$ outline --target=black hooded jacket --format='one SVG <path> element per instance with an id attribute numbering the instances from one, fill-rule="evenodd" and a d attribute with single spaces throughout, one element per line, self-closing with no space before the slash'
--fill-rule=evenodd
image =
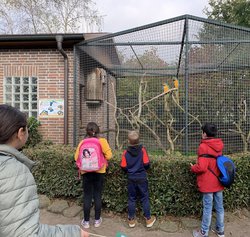
<path id="1" fill-rule="evenodd" d="M 129 180 L 130 179 L 143 179 L 147 177 L 147 175 L 146 170 L 149 168 L 150 164 L 149 158 L 146 149 L 140 144 L 141 145 L 128 146 L 127 150 L 124 151 L 122 156 L 121 167 L 125 172 L 127 172 Z"/>

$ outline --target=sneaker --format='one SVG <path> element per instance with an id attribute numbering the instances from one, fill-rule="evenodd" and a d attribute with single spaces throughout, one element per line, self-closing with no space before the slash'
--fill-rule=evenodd
<path id="1" fill-rule="evenodd" d="M 136 223 L 134 218 L 132 219 L 128 219 L 128 223 L 130 228 L 131 228 L 135 227 Z"/>
<path id="2" fill-rule="evenodd" d="M 95 220 L 94 225 L 96 227 L 100 227 L 100 226 L 102 222 L 102 218 L 98 219 L 100 220 Z"/>
<path id="3" fill-rule="evenodd" d="M 224 232 L 224 231 L 219 232 L 217 229 L 213 229 L 212 227 L 212 232 L 213 232 L 219 237 L 225 237 Z"/>
<path id="4" fill-rule="evenodd" d="M 150 228 L 151 227 L 152 227 L 156 220 L 156 217 L 155 216 L 151 216 L 150 219 L 146 219 L 146 227 Z"/>
<path id="5" fill-rule="evenodd" d="M 85 221 L 84 218 L 81 223 L 81 226 L 86 229 L 90 228 L 90 226 L 89 221 Z"/>
<path id="6" fill-rule="evenodd" d="M 204 235 L 206 234 L 201 230 L 193 230 L 193 237 L 208 237 L 208 235 Z"/>

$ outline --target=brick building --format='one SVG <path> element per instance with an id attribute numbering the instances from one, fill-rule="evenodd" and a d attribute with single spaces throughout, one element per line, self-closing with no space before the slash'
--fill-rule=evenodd
<path id="1" fill-rule="evenodd" d="M 84 55 L 75 52 L 75 45 L 85 40 L 104 35 L 102 34 L 45 34 L 41 35 L 0 35 L 0 103 L 6 103 L 16 107 L 30 116 L 35 116 L 41 123 L 40 130 L 43 136 L 44 140 L 49 140 L 57 144 L 70 144 L 75 146 L 84 134 L 84 129 L 89 121 L 97 122 L 100 126 L 101 130 L 114 147 L 114 135 L 109 131 L 114 131 L 114 123 L 112 117 L 114 114 L 114 109 L 110 107 L 109 102 L 114 100 L 115 93 L 112 86 L 115 81 L 113 77 L 108 74 L 95 60 L 90 58 L 86 59 Z"/>

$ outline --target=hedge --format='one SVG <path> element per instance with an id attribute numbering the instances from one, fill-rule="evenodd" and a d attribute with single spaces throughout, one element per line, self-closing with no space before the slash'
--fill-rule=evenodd
<path id="1" fill-rule="evenodd" d="M 160 216 L 171 214 L 177 216 L 187 216 L 201 213 L 201 196 L 196 187 L 196 176 L 190 172 L 190 162 L 195 163 L 196 157 L 185 157 L 179 156 L 174 158 L 168 157 L 151 157 L 151 168 L 148 173 L 151 207 L 151 212 Z M 23 151 L 29 158 L 37 162 L 36 166 L 33 173 L 38 185 L 38 192 L 53 197 L 57 197 L 81 199 L 82 195 L 82 187 L 81 180 L 78 179 L 78 174 L 73 157 L 75 151 L 73 147 L 58 145 L 40 145 L 33 148 L 28 148 Z M 115 151 L 114 158 L 110 161 L 106 176 L 106 181 L 103 196 L 103 205 L 114 212 L 125 212 L 127 205 L 127 187 L 126 176 L 120 168 L 120 160 L 121 154 Z M 235 182 L 230 189 L 225 189 L 224 196 L 224 201 L 225 209 L 229 211 L 245 207 L 249 207 L 250 201 L 250 154 L 237 154 L 231 157 L 235 162 L 237 169 L 237 174 Z"/>

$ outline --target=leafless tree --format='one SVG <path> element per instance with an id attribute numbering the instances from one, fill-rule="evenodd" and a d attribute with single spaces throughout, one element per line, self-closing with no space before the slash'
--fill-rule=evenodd
<path id="1" fill-rule="evenodd" d="M 239 117 L 238 115 L 238 120 L 233 122 L 234 126 L 235 124 L 236 129 L 230 129 L 229 131 L 233 132 L 239 135 L 240 135 L 241 138 L 243 143 L 243 152 L 248 152 L 248 144 L 250 144 L 250 134 L 249 125 L 247 119 L 247 102 L 246 98 L 242 97 L 239 103 L 238 107 L 238 111 Z"/>
<path id="2" fill-rule="evenodd" d="M 93 28 L 96 31 L 100 31 L 103 17 L 101 16 L 96 8 L 95 2 L 91 0 L 0 0 L 0 33 L 5 34 L 23 34 L 54 33 L 67 33 L 86 32 Z"/>
<path id="3" fill-rule="evenodd" d="M 157 144 L 161 149 L 164 153 L 169 154 L 175 152 L 175 144 L 179 136 L 183 135 L 185 128 L 181 129 L 181 131 L 176 131 L 173 126 L 175 121 L 172 109 L 176 107 L 185 114 L 185 111 L 179 103 L 178 98 L 178 88 L 172 88 L 151 98 L 147 98 L 148 93 L 147 90 L 147 82 L 145 73 L 140 79 L 137 96 L 138 96 L 138 103 L 130 107 L 124 108 L 119 108 L 117 105 L 117 99 L 115 94 L 114 103 L 104 102 L 111 106 L 114 110 L 114 116 L 116 127 L 116 143 L 118 148 L 122 147 L 122 144 L 119 143 L 119 139 L 120 125 L 118 121 L 118 117 L 124 117 L 130 125 L 132 129 L 140 130 L 143 126 L 152 136 Z M 154 127 L 149 125 L 148 121 L 156 121 L 166 128 L 166 132 L 168 144 L 167 147 L 164 143 Z M 156 113 L 150 103 L 155 103 L 160 97 L 164 97 L 164 102 L 165 120 L 162 120 Z M 198 118 L 200 116 L 195 116 L 189 113 L 188 112 L 188 116 L 192 118 L 188 126 L 194 122 L 198 122 L 201 126 L 201 123 Z M 144 113 L 141 112 L 144 111 Z"/>

